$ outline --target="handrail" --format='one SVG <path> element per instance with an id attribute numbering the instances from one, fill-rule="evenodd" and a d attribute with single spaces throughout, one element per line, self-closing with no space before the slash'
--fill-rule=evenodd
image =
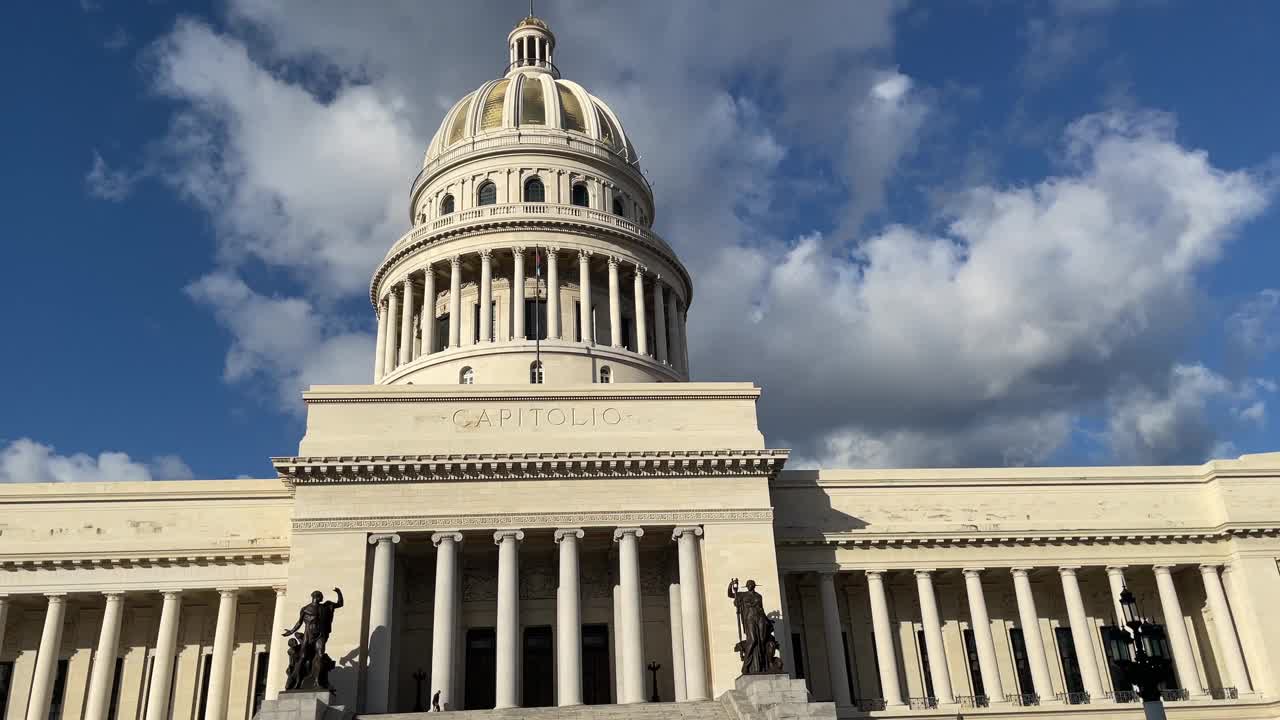
<path id="1" fill-rule="evenodd" d="M 590 208 L 577 206 L 545 203 L 513 203 L 477 207 L 455 212 L 415 226 L 399 238 L 384 256 L 384 264 L 405 246 L 437 232 L 454 227 L 459 227 L 470 223 L 529 216 L 536 218 L 562 218 L 570 220 L 585 221 L 622 230 L 639 237 L 642 243 L 653 245 L 657 249 L 674 257 L 674 252 L 665 240 L 650 230 L 626 218 Z"/>
<path id="2" fill-rule="evenodd" d="M 549 134 L 545 133 L 524 131 L 512 131 L 485 137 L 474 137 L 456 144 L 427 162 L 415 177 L 411 185 L 410 198 L 415 197 L 426 176 L 430 175 L 442 166 L 450 163 L 472 152 L 511 146 L 530 145 L 560 146 L 576 151 L 607 159 L 618 160 L 632 171 L 652 196 L 652 187 L 637 165 L 628 160 L 621 151 L 615 150 L 600 142 L 588 137 L 577 137 L 559 132 Z"/>
<path id="3" fill-rule="evenodd" d="M 502 72 L 504 76 L 514 68 L 521 67 L 536 67 L 549 69 L 554 78 L 560 79 L 561 75 L 560 72 L 554 64 L 548 60 L 524 58 L 512 62 L 507 65 Z"/>

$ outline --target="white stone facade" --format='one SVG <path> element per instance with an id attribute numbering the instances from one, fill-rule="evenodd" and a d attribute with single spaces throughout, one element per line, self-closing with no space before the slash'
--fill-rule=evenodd
<path id="1" fill-rule="evenodd" d="M 374 271 L 370 298 L 379 319 L 372 385 L 316 386 L 306 393 L 307 429 L 296 454 L 273 459 L 278 477 L 260 480 L 0 486 L 0 720 L 245 720 L 284 683 L 282 631 L 315 589 L 346 595 L 328 645 L 339 704 L 358 713 L 408 712 L 438 691 L 450 709 L 650 702 L 720 699 L 725 709 L 774 697 L 803 706 L 795 683 L 738 684 L 737 626 L 726 586 L 730 578 L 756 579 L 776 625 L 787 671 L 806 685 L 817 712 L 853 717 L 1128 718 L 1140 711 L 1112 676 L 1106 629 L 1116 624 L 1116 594 L 1127 585 L 1166 632 L 1173 660 L 1167 712 L 1182 718 L 1280 718 L 1280 452 L 1182 467 L 831 471 L 783 471 L 788 451 L 767 448 L 755 418 L 760 389 L 749 383 L 690 383 L 684 327 L 693 283 L 668 244 L 650 230 L 656 208 L 622 125 L 605 104 L 558 75 L 550 29 L 529 17 L 509 37 L 507 74 L 464 98 L 446 115 L 410 192 L 411 227 Z M 720 718 L 707 704 L 674 715 Z"/>

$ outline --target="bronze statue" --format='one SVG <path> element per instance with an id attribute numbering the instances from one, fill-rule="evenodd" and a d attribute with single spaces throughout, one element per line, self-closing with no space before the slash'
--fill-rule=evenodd
<path id="1" fill-rule="evenodd" d="M 782 661 L 777 656 L 779 645 L 774 635 L 773 622 L 765 613 L 762 596 L 755 591 L 756 585 L 754 580 L 747 580 L 745 591 L 739 591 L 739 578 L 733 578 L 728 585 L 728 597 L 734 600 L 738 619 L 739 642 L 734 646 L 742 659 L 742 675 L 783 673 Z"/>
<path id="2" fill-rule="evenodd" d="M 285 629 L 282 634 L 290 637 L 288 654 L 290 659 L 287 671 L 286 690 L 313 688 L 330 689 L 328 678 L 329 671 L 337 664 L 325 653 L 328 638 L 331 633 L 335 610 L 343 607 L 343 596 L 340 588 L 334 588 L 337 598 L 336 602 L 323 600 L 323 594 L 318 590 L 311 593 L 311 602 L 301 608 L 298 620 L 292 628 Z M 298 633 L 300 627 L 304 632 Z"/>

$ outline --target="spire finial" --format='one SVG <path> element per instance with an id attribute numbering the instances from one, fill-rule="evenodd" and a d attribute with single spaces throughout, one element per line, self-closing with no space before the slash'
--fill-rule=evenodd
<path id="1" fill-rule="evenodd" d="M 528 17 L 533 17 L 534 15 L 534 5 L 533 0 L 529 0 L 529 8 Z"/>

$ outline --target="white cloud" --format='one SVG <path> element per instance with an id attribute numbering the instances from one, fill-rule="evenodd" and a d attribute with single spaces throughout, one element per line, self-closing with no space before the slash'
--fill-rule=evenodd
<path id="1" fill-rule="evenodd" d="M 86 188 L 91 196 L 99 199 L 117 202 L 126 199 L 131 193 L 140 176 L 139 173 L 109 167 L 100 154 L 94 150 L 92 165 L 85 178 Z"/>
<path id="2" fill-rule="evenodd" d="M 1228 318 L 1226 323 L 1228 338 L 1234 349 L 1242 354 L 1246 359 L 1255 360 L 1280 347 L 1280 289 L 1270 288 L 1259 292 L 1235 310 Z"/>
<path id="3" fill-rule="evenodd" d="M 21 438 L 0 449 L 0 483 L 98 482 L 145 481 L 154 479 L 167 480 L 190 479 L 193 472 L 179 457 L 170 455 L 160 456 L 147 463 L 134 461 L 127 453 L 104 451 L 96 457 L 83 453 L 68 455 L 57 454 L 55 448 L 27 438 Z"/>

